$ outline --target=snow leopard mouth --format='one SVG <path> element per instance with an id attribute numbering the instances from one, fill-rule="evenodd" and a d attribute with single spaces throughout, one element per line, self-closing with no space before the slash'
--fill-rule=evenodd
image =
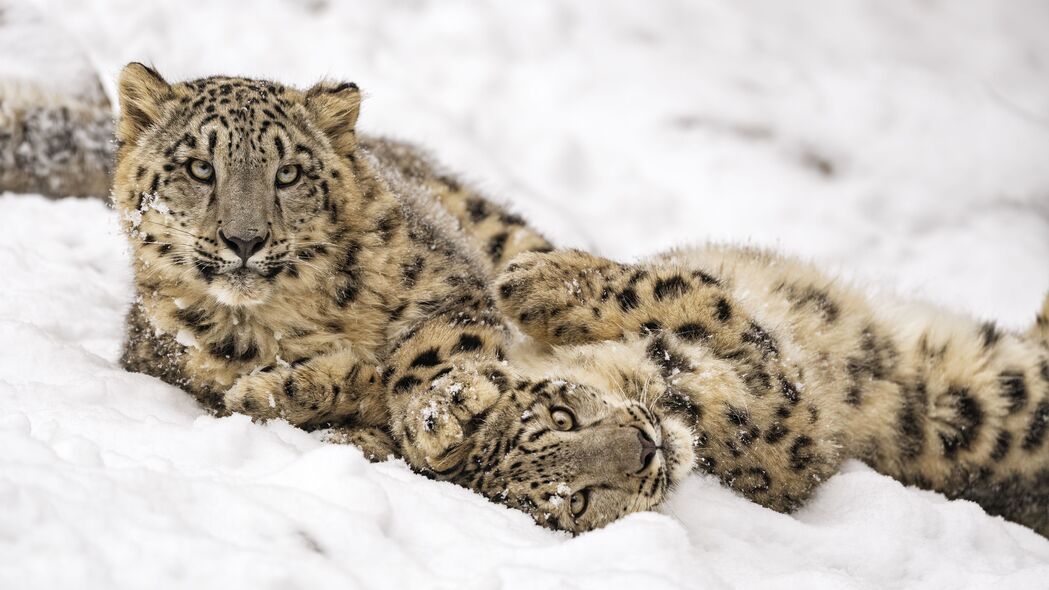
<path id="1" fill-rule="evenodd" d="M 693 431 L 683 422 L 675 417 L 661 416 L 657 427 L 660 432 L 660 453 L 670 481 L 671 486 L 678 484 L 692 471 L 696 458 L 695 451 L 693 447 Z"/>
<path id="2" fill-rule="evenodd" d="M 251 306 L 264 302 L 269 293 L 262 272 L 243 266 L 218 275 L 208 288 L 209 292 L 218 302 L 228 306 Z"/>

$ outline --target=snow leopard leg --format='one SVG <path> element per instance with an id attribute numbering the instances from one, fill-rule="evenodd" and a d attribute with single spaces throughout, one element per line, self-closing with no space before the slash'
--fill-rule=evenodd
<path id="1" fill-rule="evenodd" d="M 260 420 L 282 418 L 297 426 L 311 428 L 338 425 L 343 427 L 384 425 L 387 419 L 378 373 L 373 363 L 363 362 L 351 349 L 306 359 L 287 366 L 274 365 L 240 378 L 225 394 L 225 405 L 228 410 L 245 414 Z"/>
<path id="2" fill-rule="evenodd" d="M 413 466 L 442 475 L 456 468 L 469 451 L 467 442 L 484 420 L 488 412 L 514 381 L 512 369 L 501 360 L 508 332 L 496 315 L 491 311 L 483 313 L 450 312 L 427 321 L 415 329 L 392 352 L 382 373 L 391 419 L 391 431 L 401 447 L 404 458 Z"/>

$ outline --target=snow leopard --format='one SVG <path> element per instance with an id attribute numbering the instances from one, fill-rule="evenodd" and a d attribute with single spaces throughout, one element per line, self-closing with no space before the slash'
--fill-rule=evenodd
<path id="1" fill-rule="evenodd" d="M 426 403 L 433 380 L 445 376 L 464 384 L 458 396 L 464 407 L 480 409 L 501 393 L 508 330 L 487 289 L 493 270 L 520 251 L 552 249 L 549 242 L 515 215 L 448 174 L 410 144 L 359 135 L 356 126 L 362 94 L 353 82 L 321 82 L 304 91 L 266 80 L 218 76 L 171 84 L 151 68 L 134 62 L 123 69 L 118 86 L 121 109 L 112 195 L 131 247 L 136 297 L 127 315 L 122 367 L 158 377 L 187 391 L 217 415 L 240 412 L 259 420 L 281 418 L 306 429 L 330 428 L 330 439 L 357 444 L 369 457 L 385 457 L 405 446 L 391 437 L 391 411 Z M 418 411 L 397 422 L 428 420 Z"/>
<path id="2" fill-rule="evenodd" d="M 280 418 L 307 429 L 324 429 L 328 440 L 358 445 L 373 460 L 395 455 L 429 477 L 455 482 L 530 515 L 542 526 L 576 533 L 601 527 L 629 513 L 657 508 L 690 471 L 707 472 L 760 505 L 793 512 L 850 457 L 906 483 L 979 502 L 987 510 L 1049 534 L 1046 439 L 1049 427 L 1049 301 L 1028 334 L 1018 334 L 921 306 L 872 300 L 807 264 L 766 251 L 718 246 L 670 253 L 638 264 L 620 264 L 577 251 L 557 252 L 536 230 L 442 170 L 411 145 L 357 134 L 360 92 L 354 84 L 323 82 L 303 91 L 265 80 L 213 77 L 172 84 L 146 65 L 130 64 L 121 74 L 117 161 L 112 195 L 132 245 L 136 298 L 128 314 L 123 366 L 181 386 L 219 416 L 238 411 L 259 420 Z"/>
<path id="3" fill-rule="evenodd" d="M 797 510 L 848 459 L 857 459 L 905 484 L 976 502 L 992 515 L 1000 515 L 1049 537 L 1049 296 L 1028 333 L 1016 333 L 923 304 L 871 297 L 811 264 L 756 248 L 713 245 L 676 250 L 635 264 L 622 264 L 579 251 L 521 254 L 493 283 L 499 308 L 532 340 L 509 351 L 517 378 L 510 391 L 480 415 L 467 415 L 454 404 L 455 383 L 444 385 L 450 394 L 430 410 L 436 432 L 448 429 L 445 451 L 427 460 L 434 473 L 525 511 L 543 526 L 577 533 L 601 527 L 627 514 L 659 507 L 689 472 L 709 473 L 748 499 L 784 514 Z"/>

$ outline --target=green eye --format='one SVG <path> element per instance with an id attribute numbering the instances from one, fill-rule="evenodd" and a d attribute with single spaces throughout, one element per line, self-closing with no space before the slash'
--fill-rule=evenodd
<path id="1" fill-rule="evenodd" d="M 209 183 L 213 180 L 214 174 L 214 169 L 212 165 L 205 161 L 197 159 L 190 159 L 187 163 L 187 172 L 193 179 L 203 183 Z"/>
<path id="2" fill-rule="evenodd" d="M 572 430 L 576 425 L 576 419 L 572 412 L 566 408 L 560 407 L 556 407 L 550 409 L 550 415 L 554 425 L 557 430 L 565 431 Z"/>
<path id="3" fill-rule="evenodd" d="M 589 494 L 587 490 L 582 490 L 572 495 L 570 499 L 570 507 L 573 517 L 579 518 L 587 509 L 589 502 Z"/>
<path id="4" fill-rule="evenodd" d="M 299 178 L 301 174 L 301 170 L 300 166 L 293 164 L 288 164 L 280 167 L 277 172 L 276 179 L 276 185 L 281 188 L 287 187 L 295 183 Z"/>

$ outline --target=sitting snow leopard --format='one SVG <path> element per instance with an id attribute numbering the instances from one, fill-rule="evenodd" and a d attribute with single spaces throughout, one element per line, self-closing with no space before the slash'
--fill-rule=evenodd
<path id="1" fill-rule="evenodd" d="M 430 464 L 438 475 L 529 512 L 542 525 L 574 532 L 598 528 L 628 513 L 657 507 L 690 470 L 710 473 L 755 502 L 785 513 L 796 509 L 848 458 L 856 458 L 904 483 L 977 502 L 987 511 L 1049 534 L 1049 297 L 1029 334 L 1015 334 L 922 305 L 873 301 L 805 263 L 755 249 L 714 246 L 673 252 L 641 264 L 620 264 L 579 252 L 521 255 L 496 281 L 499 305 L 537 344 L 510 352 L 521 379 L 483 415 L 463 416 L 451 402 L 432 408 L 437 431 L 451 425 L 447 451 Z M 461 436 L 465 424 L 474 424 L 472 436 Z"/>
<path id="2" fill-rule="evenodd" d="M 263 80 L 217 77 L 171 84 L 149 67 L 132 63 L 123 70 L 119 84 L 121 114 L 117 127 L 118 148 L 112 195 L 126 227 L 132 249 L 137 298 L 128 314 L 123 366 L 182 387 L 215 412 L 238 411 L 260 419 L 280 417 L 305 428 L 335 427 L 333 438 L 361 446 L 369 456 L 384 457 L 402 446 L 390 438 L 388 397 L 424 405 L 433 379 L 445 375 L 467 384 L 459 394 L 462 405 L 479 411 L 500 394 L 507 331 L 486 288 L 493 269 L 520 251 L 550 249 L 549 243 L 511 214 L 445 175 L 407 144 L 361 137 L 354 131 L 361 97 L 356 85 L 321 83 L 304 92 Z M 425 421 L 418 411 L 410 418 Z"/>

